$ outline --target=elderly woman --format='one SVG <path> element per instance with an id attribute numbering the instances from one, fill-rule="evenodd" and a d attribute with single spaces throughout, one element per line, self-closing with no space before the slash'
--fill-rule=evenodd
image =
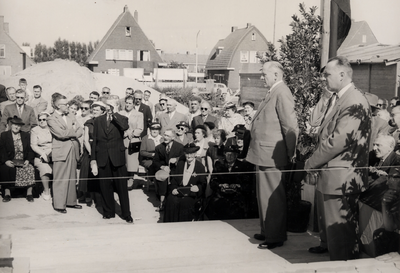
<path id="1" fill-rule="evenodd" d="M 228 139 L 229 137 L 233 137 L 235 136 L 234 132 L 232 132 L 234 128 L 237 124 L 245 124 L 245 121 L 242 115 L 236 113 L 236 105 L 231 102 L 230 102 L 226 104 L 225 109 L 225 115 L 221 119 L 218 126 L 218 129 L 224 129 L 228 135 L 227 134 Z"/>
<path id="2" fill-rule="evenodd" d="M 0 137 L 0 181 L 4 190 L 3 202 L 7 202 L 11 201 L 11 197 L 10 188 L 15 187 L 26 187 L 27 189 L 26 198 L 29 203 L 34 201 L 32 194 L 32 188 L 35 183 L 34 169 L 33 165 L 34 155 L 30 145 L 30 138 L 29 133 L 22 132 L 20 127 L 24 125 L 23 120 L 16 116 L 15 116 L 9 119 L 8 124 L 10 130 L 3 132 Z"/>
<path id="3" fill-rule="evenodd" d="M 191 221 L 196 218 L 196 214 L 194 211 L 194 206 L 197 200 L 202 197 L 204 188 L 206 183 L 205 170 L 204 166 L 196 160 L 195 161 L 196 153 L 200 148 L 191 143 L 184 146 L 185 159 L 178 162 L 176 170 L 172 176 L 170 184 L 168 187 L 169 194 L 167 198 L 164 216 L 164 222 L 174 222 Z"/>
<path id="4" fill-rule="evenodd" d="M 94 176 L 93 176 L 90 168 L 91 154 L 91 145 L 93 138 L 94 119 L 106 113 L 106 105 L 102 102 L 94 102 L 91 106 L 91 112 L 92 118 L 86 121 L 84 125 L 83 144 L 83 154 L 81 160 L 81 165 L 79 181 L 78 188 L 79 199 L 79 203 L 85 203 L 89 206 L 91 206 L 93 202 L 92 192 L 99 192 L 100 190 L 95 180 L 93 180 Z"/>
<path id="5" fill-rule="evenodd" d="M 126 163 L 128 175 L 132 177 L 128 179 L 128 189 L 132 189 L 134 184 L 134 174 L 138 172 L 139 164 L 139 154 L 141 141 L 140 136 L 143 130 L 144 126 L 144 122 L 143 113 L 137 111 L 134 107 L 134 97 L 129 96 L 125 98 L 125 110 L 120 111 L 120 114 L 128 118 L 129 125 L 129 129 L 125 131 L 124 136 L 124 142 L 126 149 Z"/>
<path id="6" fill-rule="evenodd" d="M 206 129 L 204 125 L 198 125 L 194 130 L 194 144 L 199 147 L 199 149 L 196 154 L 196 160 L 200 161 L 205 167 L 206 165 L 206 153 L 209 147 Z"/>
<path id="7" fill-rule="evenodd" d="M 34 127 L 31 131 L 31 135 L 30 137 L 31 143 L 31 147 L 35 154 L 34 165 L 39 171 L 40 176 L 44 189 L 44 190 L 41 196 L 45 201 L 49 201 L 51 198 L 49 186 L 49 181 L 52 174 L 52 162 L 51 158 L 52 146 L 52 134 L 51 134 L 47 124 L 48 113 L 43 112 L 38 115 L 39 126 Z"/>
<path id="8" fill-rule="evenodd" d="M 190 128 L 188 123 L 185 121 L 181 121 L 177 124 L 176 125 L 177 129 L 176 132 L 176 136 L 175 140 L 183 145 L 185 145 L 188 143 L 193 142 L 192 134 L 190 133 L 188 134 Z"/>

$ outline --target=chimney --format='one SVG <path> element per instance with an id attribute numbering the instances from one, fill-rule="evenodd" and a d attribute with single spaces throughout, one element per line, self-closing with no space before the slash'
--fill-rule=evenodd
<path id="1" fill-rule="evenodd" d="M 7 22 L 8 23 L 4 23 L 4 30 L 8 35 L 9 33 L 9 23 Z"/>
<path id="2" fill-rule="evenodd" d="M 190 52 L 188 51 L 186 51 L 186 55 L 190 55 Z"/>
<path id="3" fill-rule="evenodd" d="M 137 23 L 138 23 L 138 13 L 136 9 L 134 13 L 134 18 Z"/>
<path id="4" fill-rule="evenodd" d="M 4 31 L 4 16 L 0 16 L 0 32 Z"/>
<path id="5" fill-rule="evenodd" d="M 247 23 L 247 27 L 245 28 L 249 28 L 253 25 L 251 23 Z"/>
<path id="6" fill-rule="evenodd" d="M 124 13 L 129 11 L 128 8 L 128 7 L 126 4 L 123 9 L 123 11 Z"/>
<path id="7" fill-rule="evenodd" d="M 231 32 L 235 32 L 238 28 L 237 26 L 232 26 L 231 31 Z"/>

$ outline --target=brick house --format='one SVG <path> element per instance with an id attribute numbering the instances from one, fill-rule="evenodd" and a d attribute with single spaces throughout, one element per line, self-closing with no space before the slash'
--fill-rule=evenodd
<path id="1" fill-rule="evenodd" d="M 158 67 L 158 63 L 163 62 L 151 41 L 147 37 L 138 24 L 138 14 L 136 10 L 133 17 L 127 6 L 125 6 L 122 13 L 119 16 L 98 45 L 88 58 L 87 62 L 89 69 L 95 72 L 119 75 L 124 76 L 124 68 L 143 68 L 145 74 L 152 73 L 154 68 Z"/>
<path id="2" fill-rule="evenodd" d="M 232 31 L 225 39 L 219 40 L 212 50 L 208 58 L 206 65 L 206 73 L 209 79 L 214 79 L 218 82 L 223 83 L 233 90 L 236 90 L 240 88 L 240 73 L 255 73 L 259 72 L 261 65 L 258 58 L 256 56 L 258 52 L 265 52 L 268 48 L 268 42 L 262 33 L 254 26 L 248 23 L 246 28 L 238 29 L 236 27 L 232 27 Z"/>
<path id="3" fill-rule="evenodd" d="M 28 67 L 34 64 L 33 60 L 29 56 L 11 37 L 9 33 L 9 24 L 4 22 L 4 16 L 0 16 L 0 75 L 9 76 L 23 70 Z"/>

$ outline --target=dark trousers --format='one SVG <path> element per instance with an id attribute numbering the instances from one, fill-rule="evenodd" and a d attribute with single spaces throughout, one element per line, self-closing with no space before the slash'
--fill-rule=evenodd
<path id="1" fill-rule="evenodd" d="M 130 208 L 128 191 L 127 186 L 127 170 L 125 165 L 117 167 L 113 166 L 109 158 L 108 159 L 107 164 L 103 167 L 99 167 L 98 170 L 100 181 L 100 189 L 103 201 L 103 215 L 110 216 L 115 216 L 115 211 L 114 188 L 118 195 L 122 213 L 121 217 L 131 216 Z"/>
<path id="2" fill-rule="evenodd" d="M 356 259 L 359 257 L 358 228 L 358 200 L 359 194 L 339 195 L 332 195 L 324 194 L 317 190 L 316 193 L 318 218 L 318 222 L 320 231 L 321 246 L 329 249 L 330 258 L 332 261 L 337 260 L 345 260 Z"/>

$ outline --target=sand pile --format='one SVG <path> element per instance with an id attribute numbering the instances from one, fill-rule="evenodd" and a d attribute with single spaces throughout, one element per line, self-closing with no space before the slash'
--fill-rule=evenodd
<path id="1" fill-rule="evenodd" d="M 98 91 L 100 94 L 102 87 L 107 86 L 111 89 L 111 94 L 117 95 L 121 98 L 125 96 L 125 91 L 127 87 L 131 87 L 135 90 L 139 89 L 143 91 L 147 89 L 152 92 L 150 100 L 154 105 L 158 102 L 159 92 L 133 79 L 117 76 L 104 74 L 94 73 L 85 67 L 81 67 L 76 62 L 58 59 L 50 62 L 39 63 L 2 80 L 2 84 L 7 87 L 12 86 L 18 89 L 18 82 L 20 78 L 25 78 L 28 83 L 28 88 L 32 91 L 34 85 L 41 85 L 43 90 L 42 95 L 50 104 L 51 96 L 55 91 L 65 95 L 68 99 L 72 99 L 75 95 L 81 95 L 86 99 L 91 91 Z M 188 112 L 188 108 L 178 103 L 178 111 L 184 113 Z"/>

